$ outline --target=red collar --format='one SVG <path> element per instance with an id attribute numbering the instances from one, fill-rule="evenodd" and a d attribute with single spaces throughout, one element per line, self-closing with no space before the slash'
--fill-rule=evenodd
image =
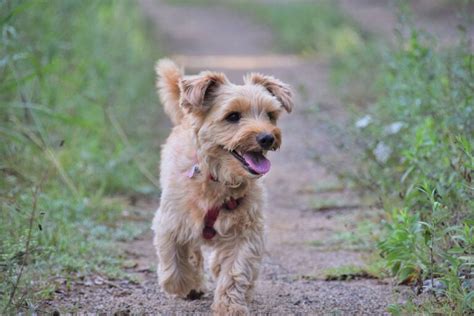
<path id="1" fill-rule="evenodd" d="M 240 204 L 243 198 L 235 199 L 231 197 L 229 200 L 220 206 L 209 209 L 206 214 L 204 219 L 203 238 L 209 240 L 213 238 L 218 232 L 213 227 L 217 219 L 221 209 L 224 209 L 228 211 L 232 211 L 236 209 Z"/>

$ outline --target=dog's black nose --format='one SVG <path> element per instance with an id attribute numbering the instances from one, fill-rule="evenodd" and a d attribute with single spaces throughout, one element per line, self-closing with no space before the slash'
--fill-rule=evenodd
<path id="1" fill-rule="evenodd" d="M 256 138 L 258 143 L 262 148 L 266 150 L 271 148 L 274 143 L 275 139 L 273 135 L 268 133 L 259 133 Z"/>

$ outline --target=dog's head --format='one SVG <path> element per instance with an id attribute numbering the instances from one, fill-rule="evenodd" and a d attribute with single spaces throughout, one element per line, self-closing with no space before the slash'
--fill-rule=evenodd
<path id="1" fill-rule="evenodd" d="M 270 76 L 266 76 L 256 73 L 251 73 L 244 78 L 244 85 L 233 85 L 222 73 L 208 72 L 203 72 L 198 75 L 184 77 L 180 83 L 181 96 L 180 105 L 188 115 L 194 129 L 200 158 L 206 165 L 210 172 L 220 180 L 231 183 L 239 183 L 246 179 L 258 178 L 269 171 L 271 163 L 266 157 L 266 152 L 280 148 L 282 140 L 281 132 L 277 125 L 278 119 L 283 110 L 291 112 L 293 105 L 291 90 L 288 85 Z"/>

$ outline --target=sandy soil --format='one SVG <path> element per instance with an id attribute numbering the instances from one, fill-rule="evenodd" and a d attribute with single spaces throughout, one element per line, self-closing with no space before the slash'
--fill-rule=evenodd
<path id="1" fill-rule="evenodd" d="M 241 81 L 242 76 L 249 68 L 277 76 L 295 87 L 297 101 L 294 113 L 282 119 L 283 141 L 282 150 L 270 156 L 274 168 L 264 180 L 268 189 L 268 206 L 265 211 L 267 224 L 267 252 L 251 309 L 252 313 L 291 314 L 385 314 L 387 305 L 399 299 L 399 288 L 395 288 L 386 280 L 363 279 L 348 281 L 325 281 L 317 277 L 327 269 L 348 265 L 363 266 L 366 254 L 362 251 L 355 251 L 343 243 L 335 247 L 329 241 L 339 234 L 352 231 L 359 222 L 372 215 L 375 211 L 357 207 L 360 203 L 357 196 L 342 185 L 314 159 L 315 155 L 330 152 L 332 141 L 326 130 L 318 126 L 313 109 L 316 104 L 321 105 L 319 115 L 341 119 L 344 115 L 343 107 L 328 86 L 328 65 L 326 60 L 303 60 L 293 56 L 280 56 L 272 54 L 272 34 L 269 30 L 240 14 L 221 7 L 205 7 L 175 6 L 152 0 L 140 0 L 140 4 L 145 14 L 154 22 L 161 38 L 165 40 L 169 54 L 186 64 L 191 73 L 204 68 L 215 68 L 226 72 L 232 80 Z M 106 280 L 96 275 L 58 290 L 53 300 L 44 303 L 41 308 L 45 311 L 82 312 L 175 314 L 201 312 L 208 313 L 212 302 L 212 290 L 199 300 L 191 301 L 169 298 L 158 290 L 155 271 L 155 258 L 150 232 L 136 240 L 123 246 L 128 259 L 128 272 L 133 280 Z M 370 7 L 370 1 L 360 1 L 358 6 L 352 1 L 342 1 L 343 7 L 352 15 L 363 20 L 367 14 L 381 16 L 380 21 L 374 20 L 365 25 L 370 30 L 387 24 L 382 32 L 389 32 L 394 22 L 393 17 L 386 7 Z M 158 205 L 144 206 L 144 212 L 149 218 Z M 329 204 L 325 211 L 314 212 L 315 205 Z M 258 60 L 263 60 L 264 68 L 259 68 Z"/>

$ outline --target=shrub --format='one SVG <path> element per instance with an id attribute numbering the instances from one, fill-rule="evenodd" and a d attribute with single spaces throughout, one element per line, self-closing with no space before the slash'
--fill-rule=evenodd
<path id="1" fill-rule="evenodd" d="M 380 195 L 385 209 L 389 211 L 387 218 L 386 234 L 379 245 L 386 264 L 402 283 L 415 283 L 427 290 L 427 280 L 438 281 L 442 293 L 450 308 L 460 313 L 473 309 L 472 267 L 474 263 L 473 249 L 474 197 L 473 185 L 474 167 L 474 57 L 467 42 L 462 40 L 456 48 L 442 50 L 437 48 L 433 40 L 413 28 L 406 37 L 401 37 L 397 47 L 380 56 L 381 64 L 376 74 L 376 101 L 354 120 L 355 132 L 351 149 L 358 153 L 358 167 L 352 177 L 362 185 Z"/>

